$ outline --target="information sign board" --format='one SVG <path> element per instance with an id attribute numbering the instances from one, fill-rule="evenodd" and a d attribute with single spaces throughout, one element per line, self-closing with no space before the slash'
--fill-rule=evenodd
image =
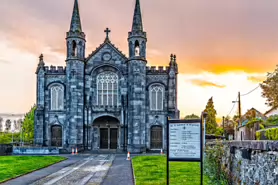
<path id="1" fill-rule="evenodd" d="M 191 161 L 196 160 L 196 161 L 200 161 L 201 155 L 201 135 L 200 122 L 196 122 L 194 123 L 175 123 L 169 124 L 169 159 L 178 159 L 187 159 Z"/>
<path id="2" fill-rule="evenodd" d="M 167 185 L 169 185 L 169 161 L 179 161 L 200 162 L 200 178 L 201 184 L 203 184 L 203 143 L 202 121 L 201 119 L 181 120 L 171 120 L 167 119 L 167 176 Z"/>

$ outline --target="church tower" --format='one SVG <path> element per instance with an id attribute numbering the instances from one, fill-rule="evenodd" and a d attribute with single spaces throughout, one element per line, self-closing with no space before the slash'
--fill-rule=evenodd
<path id="1" fill-rule="evenodd" d="M 179 117 L 179 113 L 177 105 L 177 88 L 178 80 L 177 82 L 178 69 L 178 65 L 176 61 L 176 55 L 171 54 L 170 59 L 168 75 L 169 75 L 168 80 L 168 87 L 169 91 L 168 102 L 168 107 L 169 115 L 171 119 L 178 119 Z"/>
<path id="2" fill-rule="evenodd" d="M 146 87 L 146 45 L 147 39 L 146 34 L 143 30 L 142 18 L 140 6 L 140 1 L 136 0 L 133 19 L 132 28 L 128 35 L 129 50 L 128 71 L 128 103 L 129 101 L 128 109 L 129 113 L 128 114 L 128 151 L 133 152 L 140 152 L 146 148 L 146 91 L 145 93 Z"/>
<path id="3" fill-rule="evenodd" d="M 128 33 L 129 51 L 129 56 L 130 58 L 135 57 L 139 57 L 143 59 L 146 59 L 146 47 L 147 37 L 146 32 L 143 31 L 143 27 L 141 11 L 140 4 L 140 0 L 136 0 L 135 8 L 134 12 L 132 28 L 131 32 Z"/>
<path id="4" fill-rule="evenodd" d="M 68 130 L 67 133 L 67 142 L 70 147 L 81 147 L 83 144 L 83 127 L 84 117 L 83 113 L 84 107 L 84 83 L 85 51 L 85 45 L 86 41 L 85 39 L 85 35 L 82 29 L 79 11 L 78 0 L 74 0 L 74 5 L 70 27 L 70 29 L 67 33 L 66 42 L 67 40 L 67 57 L 66 62 L 67 84 L 67 88 L 66 103 L 68 108 L 67 115 Z"/>

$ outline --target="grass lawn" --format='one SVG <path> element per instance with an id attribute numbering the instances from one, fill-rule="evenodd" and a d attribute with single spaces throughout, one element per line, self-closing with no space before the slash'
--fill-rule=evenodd
<path id="1" fill-rule="evenodd" d="M 132 159 L 133 165 L 136 181 L 136 185 L 166 185 L 166 156 L 139 156 Z M 170 185 L 200 185 L 200 163 L 194 162 L 170 162 Z M 208 184 L 208 178 L 204 176 L 204 184 Z"/>
<path id="2" fill-rule="evenodd" d="M 61 161 L 66 159 L 67 158 L 56 156 L 0 156 L 0 183 L 9 179 L 28 173 L 42 168 Z"/>

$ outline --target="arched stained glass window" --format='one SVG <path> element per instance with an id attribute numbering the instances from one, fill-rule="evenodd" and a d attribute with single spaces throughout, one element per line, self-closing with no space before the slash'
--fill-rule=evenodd
<path id="1" fill-rule="evenodd" d="M 50 88 L 51 96 L 51 110 L 63 110 L 64 108 L 64 89 L 62 85 L 55 85 Z"/>
<path id="2" fill-rule="evenodd" d="M 103 105 L 116 106 L 118 101 L 118 75 L 112 72 L 102 72 L 104 73 L 100 73 L 97 77 L 97 104 L 99 105 Z"/>
<path id="3" fill-rule="evenodd" d="M 150 87 L 150 109 L 153 110 L 163 110 L 163 100 L 164 86 L 155 84 Z"/>

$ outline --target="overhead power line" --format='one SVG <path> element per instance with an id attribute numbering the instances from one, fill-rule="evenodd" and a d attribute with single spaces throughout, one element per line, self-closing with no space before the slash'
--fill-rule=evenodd
<path id="1" fill-rule="evenodd" d="M 230 115 L 234 108 L 236 103 L 237 103 L 238 97 L 236 97 L 236 99 L 233 103 L 233 105 L 231 109 L 227 115 L 227 117 Z"/>
<path id="2" fill-rule="evenodd" d="M 250 91 L 244 94 L 240 95 L 240 97 L 243 96 L 249 95 L 250 94 L 256 90 L 260 87 L 260 83 L 259 85 Z M 234 108 L 236 103 L 237 103 L 239 97 L 237 97 L 235 101 L 234 100 L 233 105 L 231 109 L 227 115 L 228 117 L 230 115 Z M 270 76 L 274 75 L 276 71 L 275 71 L 271 73 L 268 75 Z"/>
<path id="3" fill-rule="evenodd" d="M 241 95 L 241 96 L 245 96 L 251 93 L 260 87 L 260 85 L 258 85 L 258 86 L 247 93 Z"/>

